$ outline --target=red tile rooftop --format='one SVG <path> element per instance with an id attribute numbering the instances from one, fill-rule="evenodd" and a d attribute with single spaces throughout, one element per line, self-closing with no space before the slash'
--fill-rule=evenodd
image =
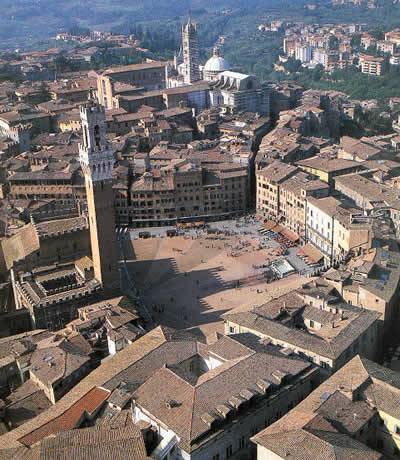
<path id="1" fill-rule="evenodd" d="M 31 446 L 42 440 L 43 438 L 76 428 L 84 415 L 87 414 L 91 415 L 103 404 L 110 394 L 110 391 L 102 388 L 94 387 L 58 417 L 52 420 L 19 439 L 19 442 L 27 446 Z"/>

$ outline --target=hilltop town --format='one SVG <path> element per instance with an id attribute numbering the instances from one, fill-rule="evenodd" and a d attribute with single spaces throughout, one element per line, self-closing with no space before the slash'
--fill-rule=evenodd
<path id="1" fill-rule="evenodd" d="M 4 57 L 3 68 L 19 77 L 0 81 L 0 459 L 250 459 L 397 459 L 400 454 L 400 302 L 400 96 L 389 99 L 389 132 L 372 131 L 361 121 L 375 102 L 355 100 L 340 91 L 307 89 L 292 80 L 265 81 L 232 65 L 225 56 L 222 36 L 206 61 L 202 61 L 197 24 L 190 18 L 181 27 L 181 43 L 172 60 L 152 59 L 133 35 L 58 33 L 57 41 L 83 44 L 107 43 L 107 57 L 120 65 L 103 65 L 102 46 L 77 47 L 65 54 L 54 48 Z M 286 30 L 279 68 L 294 57 L 306 66 L 323 65 L 328 72 L 358 59 L 359 71 L 380 79 L 379 59 L 398 66 L 399 31 L 388 31 L 379 42 L 360 25 L 309 26 L 292 25 Z M 355 32 L 362 34 L 360 46 L 391 54 L 373 58 L 353 50 Z M 286 27 L 277 21 L 259 27 L 260 32 Z M 79 61 L 80 71 L 62 67 Z M 121 64 L 134 55 L 139 62 Z M 375 2 L 359 2 L 372 9 Z M 338 41 L 332 51 L 332 33 Z"/>

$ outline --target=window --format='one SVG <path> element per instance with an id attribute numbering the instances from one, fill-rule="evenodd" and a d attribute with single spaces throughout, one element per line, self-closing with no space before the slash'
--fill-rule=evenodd
<path id="1" fill-rule="evenodd" d="M 97 124 L 94 128 L 94 137 L 96 145 L 97 148 L 100 149 L 100 129 L 98 125 Z"/>
<path id="2" fill-rule="evenodd" d="M 239 440 L 239 449 L 243 449 L 245 446 L 245 438 L 243 435 Z"/>
<path id="3" fill-rule="evenodd" d="M 230 458 L 233 454 L 233 452 L 232 445 L 229 445 L 226 449 L 226 458 Z"/>
<path id="4" fill-rule="evenodd" d="M 235 333 L 235 328 L 231 326 L 229 328 L 229 332 L 231 333 Z"/>
<path id="5" fill-rule="evenodd" d="M 84 144 L 86 148 L 88 145 L 88 135 L 87 126 L 84 126 Z"/>
<path id="6" fill-rule="evenodd" d="M 314 321 L 312 320 L 310 320 L 310 328 L 314 328 Z"/>
<path id="7" fill-rule="evenodd" d="M 212 460 L 220 460 L 220 455 L 219 454 L 215 454 L 214 456 L 213 454 Z"/>

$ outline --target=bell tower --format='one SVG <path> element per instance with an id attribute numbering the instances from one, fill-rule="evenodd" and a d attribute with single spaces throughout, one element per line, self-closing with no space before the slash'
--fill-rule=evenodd
<path id="1" fill-rule="evenodd" d="M 101 284 L 105 292 L 112 292 L 120 288 L 120 280 L 118 268 L 117 242 L 116 240 L 114 206 L 112 182 L 112 176 L 114 161 L 114 155 L 110 144 L 106 138 L 105 111 L 104 107 L 91 101 L 80 107 L 83 136 L 83 143 L 79 145 L 79 157 L 85 180 L 89 219 L 92 255 L 95 277 Z"/>
<path id="2" fill-rule="evenodd" d="M 200 80 L 199 57 L 199 53 L 197 33 L 197 26 L 189 19 L 188 23 L 182 27 L 182 37 L 183 59 L 185 71 L 184 80 L 186 84 L 191 84 L 195 82 Z"/>

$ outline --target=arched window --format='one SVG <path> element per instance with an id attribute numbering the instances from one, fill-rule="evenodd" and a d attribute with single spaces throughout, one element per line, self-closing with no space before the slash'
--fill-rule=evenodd
<path id="1" fill-rule="evenodd" d="M 94 135 L 95 143 L 97 148 L 100 149 L 100 142 L 101 138 L 100 133 L 100 129 L 98 125 L 97 124 L 94 128 Z"/>

